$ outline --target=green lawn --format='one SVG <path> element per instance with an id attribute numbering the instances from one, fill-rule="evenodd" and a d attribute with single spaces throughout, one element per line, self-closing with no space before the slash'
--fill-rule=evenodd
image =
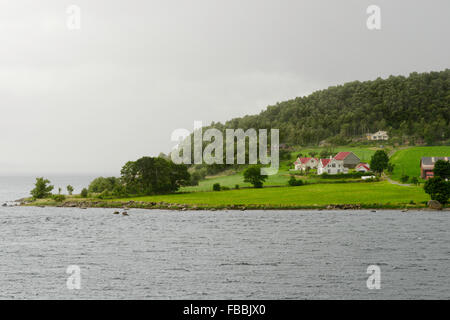
<path id="1" fill-rule="evenodd" d="M 218 183 L 223 186 L 234 188 L 237 183 L 240 187 L 251 187 L 251 184 L 243 182 L 243 176 L 241 171 L 236 173 L 227 175 L 212 177 L 208 177 L 207 179 L 200 181 L 198 186 L 183 187 L 180 191 L 183 192 L 211 191 L 213 184 Z M 286 160 L 280 161 L 280 167 L 279 172 L 275 175 L 269 176 L 264 185 L 267 186 L 286 186 L 290 177 L 289 174 L 295 174 L 295 172 L 289 171 L 290 166 L 296 159 L 296 155 L 299 153 L 306 154 L 312 151 L 319 152 L 325 148 L 315 147 L 317 148 L 307 148 L 291 153 L 291 160 Z M 360 158 L 362 162 L 369 162 L 371 157 L 375 153 L 376 148 L 365 147 L 367 148 L 348 147 L 342 146 L 344 147 L 336 147 L 334 152 L 347 151 L 353 152 Z M 312 175 L 307 178 L 311 183 L 322 182 L 328 182 L 322 179 L 315 179 Z"/>
<path id="2" fill-rule="evenodd" d="M 391 176 L 392 179 L 399 181 L 402 175 L 405 174 L 410 177 L 416 177 L 420 178 L 420 161 L 421 157 L 442 156 L 450 156 L 450 146 L 432 146 L 430 147 L 414 147 L 401 150 L 398 151 L 392 156 L 390 161 L 395 164 L 394 172 Z"/>
<path id="3" fill-rule="evenodd" d="M 394 185 L 384 181 L 383 182 L 330 184 L 315 184 L 297 187 L 279 187 L 256 189 L 248 189 L 213 192 L 214 191 L 166 195 L 121 199 L 119 201 L 127 201 L 132 200 L 137 201 L 162 202 L 182 204 L 215 205 L 246 205 L 253 204 L 306 206 L 334 204 L 390 204 L 394 205 L 399 204 L 407 204 L 412 200 L 417 203 L 429 200 L 429 196 L 424 193 L 423 188 L 419 187 L 406 187 Z"/>
<path id="4" fill-rule="evenodd" d="M 239 172 L 231 175 L 219 176 L 210 178 L 200 181 L 198 186 L 193 186 L 185 187 L 181 188 L 181 192 L 211 191 L 214 183 L 220 183 L 221 186 L 225 186 L 231 188 L 235 188 L 236 183 L 241 187 L 251 187 L 251 183 L 244 183 L 243 172 Z M 287 185 L 289 178 L 289 172 L 285 171 L 279 171 L 276 175 L 268 176 L 268 178 L 264 184 L 266 186 L 274 186 Z"/>

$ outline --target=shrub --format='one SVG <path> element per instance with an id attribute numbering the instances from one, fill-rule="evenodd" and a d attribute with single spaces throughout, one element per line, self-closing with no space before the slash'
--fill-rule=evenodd
<path id="1" fill-rule="evenodd" d="M 304 181 L 300 179 L 298 180 L 294 178 L 296 177 L 292 176 L 291 176 L 288 182 L 289 185 L 292 186 L 300 186 L 304 184 L 303 182 Z"/>
<path id="2" fill-rule="evenodd" d="M 105 199 L 109 197 L 110 197 L 110 192 L 108 190 L 104 190 L 104 191 L 100 193 L 97 197 L 100 199 Z"/>
<path id="3" fill-rule="evenodd" d="M 409 179 L 409 176 L 407 175 L 402 175 L 401 179 L 400 179 L 402 183 L 407 183 Z"/>
<path id="4" fill-rule="evenodd" d="M 235 189 L 239 189 L 240 188 L 239 184 L 236 184 L 235 187 Z"/>
<path id="5" fill-rule="evenodd" d="M 83 198 L 87 198 L 88 196 L 88 192 L 87 188 L 83 188 L 80 194 L 81 197 Z"/>
<path id="6" fill-rule="evenodd" d="M 226 186 L 222 186 L 221 189 L 223 191 L 230 190 L 230 188 Z"/>
<path id="7" fill-rule="evenodd" d="M 413 183 L 415 185 L 419 185 L 420 183 L 417 177 L 412 177 L 411 179 L 411 183 Z"/>
<path id="8" fill-rule="evenodd" d="M 217 183 L 213 184 L 213 191 L 220 191 L 221 189 L 220 183 Z"/>
<path id="9" fill-rule="evenodd" d="M 52 199 L 58 202 L 61 202 L 65 200 L 66 198 L 65 196 L 60 194 L 55 194 L 57 195 L 52 195 Z"/>

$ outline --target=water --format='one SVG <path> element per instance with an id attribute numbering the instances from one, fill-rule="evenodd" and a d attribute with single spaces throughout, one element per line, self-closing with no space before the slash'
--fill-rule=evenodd
<path id="1" fill-rule="evenodd" d="M 184 212 L 131 210 L 129 217 L 113 214 L 111 209 L 25 208 L 0 208 L 0 299 L 44 299 L 48 298 L 77 299 L 265 299 L 450 299 L 450 212 L 412 211 L 405 213 L 398 211 L 262 211 Z M 25 178 L 0 178 L 0 201 L 24 197 L 35 179 Z M 70 264 L 81 267 L 81 290 L 68 290 L 66 269 Z M 381 290 L 368 290 L 366 269 L 369 265 L 378 265 L 381 269 Z M 80 187 L 86 185 L 88 178 L 61 178 L 54 178 L 63 185 L 70 183 Z"/>

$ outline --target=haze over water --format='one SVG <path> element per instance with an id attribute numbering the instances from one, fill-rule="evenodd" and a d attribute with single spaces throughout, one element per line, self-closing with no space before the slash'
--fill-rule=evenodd
<path id="1" fill-rule="evenodd" d="M 158 210 L 131 210 L 129 217 L 112 214 L 113 209 L 95 209 L 0 207 L 0 299 L 44 298 L 157 299 L 301 299 L 325 298 L 348 299 L 399 298 L 450 299 L 450 232 L 449 212 L 421 211 L 310 211 L 193 211 L 181 212 Z M 8 178 L 0 177 L 0 203 L 27 196 L 35 177 Z M 367 290 L 367 266 L 376 264 L 381 268 L 381 290 Z M 81 290 L 68 290 L 66 268 L 70 265 L 78 265 L 81 269 Z M 68 184 L 74 185 L 77 191 L 88 183 L 91 177 L 56 177 L 51 181 L 63 188 Z"/>

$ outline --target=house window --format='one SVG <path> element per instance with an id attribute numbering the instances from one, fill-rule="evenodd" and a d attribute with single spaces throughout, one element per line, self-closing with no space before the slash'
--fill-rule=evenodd
<path id="1" fill-rule="evenodd" d="M 330 169 L 328 169 L 328 173 L 330 173 Z"/>
<path id="2" fill-rule="evenodd" d="M 336 165 L 334 162 L 332 165 L 333 168 L 337 166 Z"/>

